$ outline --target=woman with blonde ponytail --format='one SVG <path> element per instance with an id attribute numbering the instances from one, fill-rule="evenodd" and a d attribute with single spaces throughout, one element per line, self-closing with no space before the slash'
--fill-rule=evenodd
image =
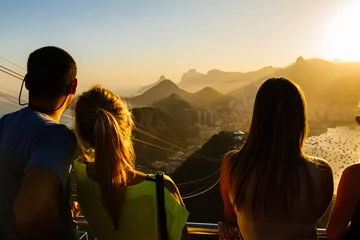
<path id="1" fill-rule="evenodd" d="M 133 123 L 130 112 L 124 102 L 116 95 L 102 87 L 96 86 L 78 97 L 75 106 L 75 127 L 78 142 L 83 154 L 74 164 L 79 204 L 95 235 L 100 240 L 125 239 L 160 239 L 158 229 L 158 220 L 156 187 L 152 176 L 135 170 L 134 163 L 135 156 L 131 138 Z M 183 239 L 188 237 L 185 225 L 188 215 L 176 186 L 169 177 L 165 176 L 164 184 L 165 188 L 164 194 L 168 239 Z"/>

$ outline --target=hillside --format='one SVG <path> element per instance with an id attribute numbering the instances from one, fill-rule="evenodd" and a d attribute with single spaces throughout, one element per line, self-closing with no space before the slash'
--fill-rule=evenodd
<path id="1" fill-rule="evenodd" d="M 220 105 L 221 106 L 227 105 L 232 98 L 226 95 L 222 94 L 216 90 L 212 88 L 208 87 L 205 87 L 205 88 L 195 93 L 194 92 L 194 96 L 193 105 L 196 106 L 203 107 Z"/>
<path id="2" fill-rule="evenodd" d="M 359 73 L 349 76 L 343 77 L 339 77 L 323 87 L 323 90 L 321 95 L 326 103 L 326 104 L 334 106 L 349 105 L 353 105 L 355 108 L 360 100 L 360 70 Z"/>
<path id="3" fill-rule="evenodd" d="M 191 105 L 180 97 L 180 96 L 174 93 L 169 96 L 169 97 L 161 99 L 162 100 L 157 101 L 153 104 L 154 106 L 162 111 L 172 118 L 177 124 L 181 125 L 185 123 L 186 121 L 186 115 L 188 110 L 193 116 L 193 113 Z"/>
<path id="4" fill-rule="evenodd" d="M 174 144 L 183 147 L 183 144 L 188 136 L 188 130 L 182 125 L 177 124 L 173 119 L 160 110 L 154 107 L 149 107 L 145 108 L 136 108 L 132 109 L 136 128 L 133 131 L 135 154 L 136 152 L 136 164 L 147 165 L 155 161 L 165 161 L 174 153 L 151 145 L 155 145 L 162 147 L 162 148 L 173 149 L 173 147 L 158 139 L 167 140 L 171 139 Z M 143 142 L 136 141 L 138 140 L 143 141 Z M 152 144 L 146 144 L 144 142 Z"/>

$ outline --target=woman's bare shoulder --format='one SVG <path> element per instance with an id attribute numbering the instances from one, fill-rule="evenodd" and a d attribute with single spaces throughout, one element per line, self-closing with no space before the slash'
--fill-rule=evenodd
<path id="1" fill-rule="evenodd" d="M 319 170 L 332 171 L 331 164 L 330 166 L 329 162 L 322 158 L 313 156 L 307 156 L 308 159 L 316 165 L 319 169 Z"/>
<path id="2" fill-rule="evenodd" d="M 353 164 L 345 168 L 344 172 L 347 171 L 347 172 L 356 173 L 360 173 L 360 163 L 356 163 L 354 164 Z"/>
<path id="3" fill-rule="evenodd" d="M 357 163 L 353 164 L 345 168 L 342 174 L 345 177 L 353 179 L 360 179 L 360 163 Z"/>
<path id="4" fill-rule="evenodd" d="M 344 169 L 344 170 L 341 176 L 339 185 L 338 190 L 338 192 L 342 192 L 346 191 L 355 193 L 355 191 L 358 195 L 359 197 L 360 193 L 360 190 L 357 185 L 356 183 L 359 182 L 360 178 L 360 163 L 356 163 L 356 164 L 351 165 Z"/>

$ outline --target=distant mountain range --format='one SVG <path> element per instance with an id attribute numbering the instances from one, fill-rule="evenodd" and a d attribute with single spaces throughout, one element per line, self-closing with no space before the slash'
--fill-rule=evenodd
<path id="1" fill-rule="evenodd" d="M 322 104 L 330 106 L 337 105 L 351 105 L 356 106 L 360 99 L 360 63 L 334 63 L 326 61 L 322 59 L 312 59 L 306 60 L 301 57 L 299 57 L 295 63 L 283 69 L 279 69 L 274 73 L 267 77 L 285 77 L 292 80 L 300 85 L 304 92 L 307 100 L 310 105 L 317 104 Z M 244 87 L 231 92 L 229 95 L 239 100 L 249 98 L 249 97 L 254 98 L 258 89 L 265 79 L 259 79 Z"/>
<path id="2" fill-rule="evenodd" d="M 265 78 L 270 75 L 274 73 L 276 69 L 272 67 L 265 67 L 260 70 L 246 73 L 236 72 L 225 72 L 218 70 L 210 70 L 206 75 L 199 73 L 194 69 L 190 70 L 186 73 L 184 73 L 182 78 L 178 86 L 190 92 L 198 91 L 205 87 L 210 87 L 215 89 L 223 93 L 227 93 L 251 83 L 256 80 Z"/>
<path id="3" fill-rule="evenodd" d="M 182 89 L 189 91 L 196 91 L 205 87 L 211 87 L 220 92 L 228 94 L 245 86 L 255 82 L 264 80 L 271 77 L 277 77 L 281 76 L 286 77 L 300 84 L 305 90 L 307 85 L 328 83 L 337 79 L 356 75 L 360 75 L 360 62 L 356 63 L 337 62 L 332 62 L 317 58 L 310 59 L 306 59 L 299 57 L 296 61 L 288 66 L 283 68 L 265 67 L 255 71 L 245 73 L 237 72 L 225 72 L 217 70 L 211 70 L 206 74 L 199 73 L 194 69 L 189 70 L 187 73 L 184 73 L 179 85 Z"/>
<path id="4" fill-rule="evenodd" d="M 206 74 L 199 73 L 194 68 L 185 73 L 178 85 L 162 76 L 158 81 L 141 89 L 142 94 L 126 99 L 134 106 L 150 106 L 164 98 L 168 98 L 171 94 L 175 94 L 188 103 L 193 107 L 202 107 L 216 104 L 225 106 L 232 99 L 243 101 L 249 101 L 254 99 L 257 91 L 264 80 L 273 77 L 285 77 L 290 79 L 299 84 L 304 91 L 307 99 L 310 104 L 341 105 L 356 105 L 360 98 L 360 63 L 331 62 L 321 59 L 316 58 L 312 59 L 306 59 L 299 57 L 295 62 L 284 68 L 265 67 L 259 70 L 245 73 L 237 72 L 226 72 L 218 70 L 211 70 Z"/>

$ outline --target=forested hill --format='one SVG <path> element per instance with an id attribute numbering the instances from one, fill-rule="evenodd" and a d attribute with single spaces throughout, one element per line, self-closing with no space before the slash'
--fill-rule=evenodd
<path id="1" fill-rule="evenodd" d="M 171 139 L 171 143 L 184 148 L 183 144 L 188 136 L 188 130 L 185 126 L 180 124 L 159 109 L 154 107 L 146 107 L 142 108 L 135 108 L 131 110 L 134 117 L 135 125 L 133 132 L 135 153 L 136 153 L 136 165 L 148 165 L 155 161 L 167 161 L 168 157 L 172 155 L 177 149 L 173 149 L 173 147 L 168 144 L 164 143 L 164 139 Z M 173 151 L 164 151 L 163 148 L 165 148 Z"/>

